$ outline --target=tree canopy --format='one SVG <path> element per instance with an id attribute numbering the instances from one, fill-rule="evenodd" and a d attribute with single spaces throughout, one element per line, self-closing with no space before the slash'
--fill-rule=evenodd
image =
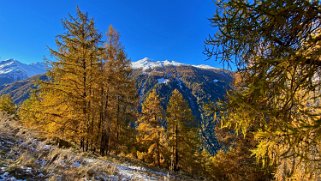
<path id="1" fill-rule="evenodd" d="M 227 94 L 228 101 L 222 105 L 220 116 L 222 125 L 228 127 L 245 136 L 252 136 L 256 142 L 252 152 L 263 165 L 270 164 L 278 166 L 275 175 L 277 179 L 292 178 L 317 178 L 321 173 L 319 168 L 321 148 L 320 132 L 321 128 L 320 86 L 321 66 L 321 10 L 320 1 L 293 0 L 276 1 L 278 0 L 242 1 L 227 0 L 217 2 L 217 12 L 211 20 L 213 26 L 218 28 L 217 33 L 207 39 L 206 53 L 211 58 L 222 61 L 237 69 L 234 88 Z"/>

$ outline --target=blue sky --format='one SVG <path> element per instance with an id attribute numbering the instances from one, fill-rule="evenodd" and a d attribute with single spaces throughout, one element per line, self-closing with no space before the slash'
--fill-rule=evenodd
<path id="1" fill-rule="evenodd" d="M 206 64 L 218 67 L 223 66 L 213 60 L 206 61 L 206 56 L 202 53 L 204 48 L 204 40 L 215 31 L 208 20 L 215 12 L 215 6 L 213 0 L 118 0 L 30 0 L 26 1 L 18 0 L 7 0 L 5 1 L 0 1 L 0 61 L 9 58 L 14 58 L 26 63 L 43 61 L 44 57 L 50 58 L 48 47 L 55 47 L 55 36 L 64 32 L 61 22 L 70 13 L 74 16 L 77 4 L 82 11 L 88 12 L 89 16 L 95 19 L 96 27 L 104 35 L 111 23 L 120 34 L 122 43 L 124 45 L 129 58 L 134 61 L 146 57 L 156 60 L 162 60 L 169 59 L 191 64 Z"/>

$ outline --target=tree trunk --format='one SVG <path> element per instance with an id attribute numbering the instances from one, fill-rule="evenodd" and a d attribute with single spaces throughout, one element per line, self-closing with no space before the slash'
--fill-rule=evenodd
<path id="1" fill-rule="evenodd" d="M 160 167 L 161 166 L 160 161 L 160 133 L 158 130 L 158 133 L 156 134 L 158 134 L 156 147 L 157 151 L 157 158 L 158 166 Z"/>
<path id="2" fill-rule="evenodd" d="M 178 171 L 179 170 L 179 166 L 178 164 L 179 160 L 178 145 L 178 126 L 176 123 L 175 128 L 176 126 L 175 133 L 175 143 L 176 141 L 175 146 L 175 171 Z"/>
<path id="3" fill-rule="evenodd" d="M 120 100 L 119 102 L 119 96 L 117 96 L 117 112 L 116 117 L 117 115 L 116 120 L 116 142 L 118 145 L 119 141 L 119 118 L 120 108 L 119 104 Z"/>

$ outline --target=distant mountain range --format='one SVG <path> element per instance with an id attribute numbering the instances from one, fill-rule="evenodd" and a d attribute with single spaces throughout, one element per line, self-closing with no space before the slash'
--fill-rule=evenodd
<path id="1" fill-rule="evenodd" d="M 133 75 L 136 80 L 137 89 L 139 94 L 140 102 L 143 102 L 147 94 L 155 87 L 162 99 L 163 106 L 166 107 L 171 91 L 177 89 L 181 91 L 190 104 L 194 112 L 199 118 L 201 114 L 198 110 L 201 103 L 212 102 L 223 98 L 227 89 L 229 89 L 230 82 L 232 81 L 232 74 L 231 72 L 206 65 L 191 65 L 168 60 L 162 61 L 154 61 L 148 58 L 144 58 L 132 63 Z M 0 62 L 0 94 L 11 94 L 15 99 L 16 103 L 20 103 L 28 97 L 29 88 L 33 87 L 33 83 L 40 78 L 44 80 L 46 78 L 44 74 L 46 70 L 44 63 L 25 64 L 13 59 L 10 59 Z"/>
<path id="2" fill-rule="evenodd" d="M 162 103 L 165 108 L 169 99 L 170 93 L 175 89 L 180 90 L 188 101 L 196 117 L 201 117 L 201 112 L 198 110 L 200 105 L 207 102 L 212 102 L 223 98 L 227 89 L 229 89 L 230 83 L 232 80 L 232 74 L 231 72 L 206 65 L 191 65 L 168 60 L 162 61 L 154 61 L 148 58 L 144 58 L 132 63 L 133 75 L 136 80 L 137 89 L 139 94 L 140 102 L 143 102 L 147 94 L 154 88 L 156 89 L 162 99 Z M 10 94 L 13 96 L 16 103 L 20 103 L 28 97 L 29 89 L 33 87 L 34 82 L 39 79 L 45 80 L 46 78 L 44 74 L 46 70 L 44 63 L 25 64 L 13 59 L 10 59 L 0 62 L 0 94 Z"/>
<path id="3" fill-rule="evenodd" d="M 201 115 L 197 111 L 199 103 L 211 102 L 215 101 L 224 97 L 226 90 L 230 88 L 230 84 L 232 80 L 232 76 L 231 72 L 206 65 L 190 65 L 168 60 L 162 61 L 155 61 L 145 58 L 136 62 L 132 62 L 133 76 L 135 77 L 140 99 L 142 103 L 150 89 L 156 88 L 162 100 L 164 107 L 166 106 L 169 99 L 169 94 L 175 89 L 179 90 L 184 94 L 186 99 L 197 115 Z"/>
<path id="4" fill-rule="evenodd" d="M 9 59 L 0 62 L 0 85 L 8 84 L 12 83 L 16 81 L 24 80 L 36 75 L 40 74 L 44 74 L 46 71 L 45 65 L 44 63 L 40 63 L 26 64 L 22 63 L 17 60 L 13 59 Z"/>
<path id="5" fill-rule="evenodd" d="M 135 62 L 132 62 L 133 76 L 136 81 L 136 85 L 140 103 L 144 101 L 148 94 L 153 89 L 155 89 L 160 97 L 164 111 L 171 95 L 171 93 L 174 89 L 178 89 L 183 95 L 188 102 L 193 112 L 195 123 L 198 124 L 202 123 L 204 127 L 203 136 L 207 138 L 208 145 L 211 145 L 209 149 L 215 152 L 219 146 L 213 134 L 214 125 L 211 122 L 213 117 L 205 117 L 204 105 L 208 103 L 212 103 L 220 99 L 224 99 L 226 90 L 230 89 L 230 83 L 232 82 L 233 76 L 231 72 L 206 65 L 190 65 L 173 61 L 166 60 L 164 61 L 154 61 L 148 58 L 145 58 Z M 35 87 L 34 83 L 39 79 L 46 80 L 45 71 L 45 66 L 41 63 L 27 65 L 15 60 L 12 59 L 0 62 L 0 94 L 10 94 L 18 105 L 19 104 L 29 97 L 30 91 Z"/>

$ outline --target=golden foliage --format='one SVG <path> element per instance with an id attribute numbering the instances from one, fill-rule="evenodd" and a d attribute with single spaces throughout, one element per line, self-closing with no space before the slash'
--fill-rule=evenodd
<path id="1" fill-rule="evenodd" d="M 12 97 L 11 99 L 10 95 L 8 95 L 4 94 L 6 95 L 1 95 L 0 98 L 0 110 L 3 111 L 7 112 L 9 114 L 15 114 L 16 112 L 16 106 L 13 102 Z"/>

